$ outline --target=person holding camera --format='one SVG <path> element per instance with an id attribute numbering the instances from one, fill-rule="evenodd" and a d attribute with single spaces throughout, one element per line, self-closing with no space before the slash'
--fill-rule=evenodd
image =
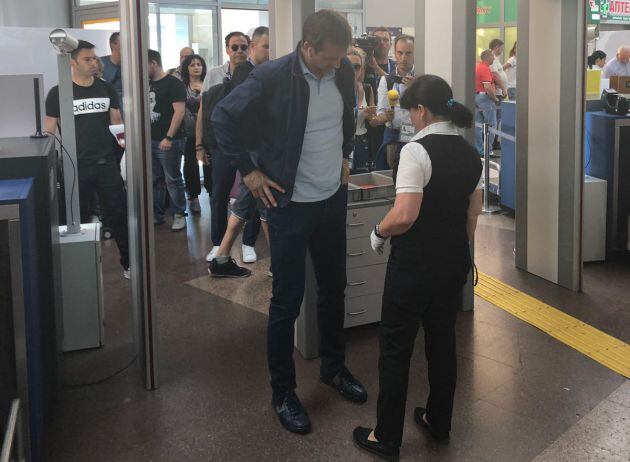
<path id="1" fill-rule="evenodd" d="M 396 90 L 401 98 L 415 78 L 414 51 L 414 36 L 400 35 L 395 40 L 395 53 L 397 60 L 395 72 L 380 79 L 378 94 L 377 123 L 386 124 L 383 141 L 376 155 L 376 170 L 386 170 L 392 168 L 402 143 L 409 141 L 415 131 L 410 121 L 408 111 L 391 105 L 388 96 L 389 91 Z"/>
<path id="2" fill-rule="evenodd" d="M 373 31 L 372 37 L 377 40 L 373 41 L 375 45 L 373 49 L 364 50 L 367 56 L 365 62 L 366 67 L 364 83 L 371 85 L 375 95 L 377 92 L 380 79 L 390 74 L 395 70 L 396 62 L 388 57 L 392 42 L 391 32 L 386 27 L 379 27 Z"/>

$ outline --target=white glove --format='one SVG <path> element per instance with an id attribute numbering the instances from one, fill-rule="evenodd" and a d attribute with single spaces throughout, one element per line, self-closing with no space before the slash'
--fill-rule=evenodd
<path id="1" fill-rule="evenodd" d="M 376 235 L 376 229 L 373 229 L 373 230 L 370 236 L 372 250 L 381 255 L 382 254 L 384 250 L 384 244 L 385 246 L 386 239 L 381 238 Z"/>

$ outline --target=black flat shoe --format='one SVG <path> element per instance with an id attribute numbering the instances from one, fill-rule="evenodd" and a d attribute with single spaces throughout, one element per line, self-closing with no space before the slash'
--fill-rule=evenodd
<path id="1" fill-rule="evenodd" d="M 385 460 L 395 462 L 399 461 L 399 448 L 386 445 L 379 442 L 372 442 L 368 438 L 373 429 L 361 427 L 356 427 L 353 432 L 353 440 L 358 447 Z"/>
<path id="2" fill-rule="evenodd" d="M 353 402 L 361 404 L 367 402 L 367 392 L 364 386 L 344 367 L 337 375 L 332 378 L 320 377 L 321 382 L 335 389 L 346 399 Z"/>
<path id="3" fill-rule="evenodd" d="M 294 392 L 288 392 L 279 400 L 272 403 L 274 409 L 278 416 L 280 422 L 284 428 L 293 433 L 302 434 L 308 434 L 311 430 L 311 425 L 310 420 L 305 410 L 301 404 L 297 396 Z"/>
<path id="4" fill-rule="evenodd" d="M 441 443 L 445 443 L 449 441 L 450 436 L 448 432 L 439 432 L 430 424 L 425 421 L 423 417 L 426 413 L 426 409 L 421 407 L 416 407 L 414 410 L 414 418 L 415 422 L 429 434 L 436 441 Z"/>

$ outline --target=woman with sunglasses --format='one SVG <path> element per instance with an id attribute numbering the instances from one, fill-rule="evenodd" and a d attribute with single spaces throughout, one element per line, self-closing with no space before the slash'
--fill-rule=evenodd
<path id="1" fill-rule="evenodd" d="M 469 109 L 454 100 L 451 88 L 441 77 L 425 75 L 415 80 L 402 96 L 401 107 L 410 111 L 410 117 L 417 133 L 401 151 L 396 182 L 396 198 L 393 208 L 375 228 L 371 237 L 372 249 L 381 253 L 387 239 L 392 238 L 382 303 L 382 314 L 380 326 L 379 392 L 376 429 L 357 427 L 353 434 L 354 441 L 360 447 L 386 460 L 397 461 L 402 440 L 410 365 L 415 339 L 421 322 L 425 333 L 425 353 L 428 364 L 429 394 L 426 406 L 414 408 L 414 421 L 435 440 L 444 441 L 449 438 L 457 369 L 455 341 L 455 319 L 462 300 L 462 289 L 472 264 L 469 247 L 473 239 L 481 204 L 482 193 L 480 182 L 482 166 L 477 150 L 458 133 L 457 128 L 470 128 L 473 122 L 473 115 Z"/>
<path id="2" fill-rule="evenodd" d="M 201 210 L 198 197 L 201 192 L 201 187 L 198 163 L 196 157 L 196 144 L 195 130 L 197 114 L 200 106 L 201 92 L 207 69 L 205 61 L 200 55 L 193 54 L 184 59 L 181 68 L 182 80 L 186 87 L 187 94 L 186 105 L 186 110 L 184 120 L 184 129 L 186 133 L 186 145 L 184 153 L 184 177 L 188 195 L 188 205 L 189 211 L 193 214 L 200 214 Z"/>
<path id="3" fill-rule="evenodd" d="M 376 118 L 376 111 L 375 100 L 372 87 L 368 84 L 364 84 L 365 76 L 365 54 L 360 48 L 352 47 L 348 53 L 348 58 L 351 62 L 354 69 L 355 79 L 355 119 L 356 123 L 355 140 L 355 148 L 352 156 L 351 173 L 364 173 L 372 170 L 372 156 L 369 149 L 368 129 L 365 122 L 371 123 Z"/>

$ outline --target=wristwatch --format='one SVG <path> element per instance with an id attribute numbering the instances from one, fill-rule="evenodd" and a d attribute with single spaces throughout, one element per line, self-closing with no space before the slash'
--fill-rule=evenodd
<path id="1" fill-rule="evenodd" d="M 173 137 L 172 137 L 168 135 L 166 135 L 165 138 L 166 139 L 170 142 L 174 141 L 173 140 Z"/>
<path id="2" fill-rule="evenodd" d="M 385 240 L 388 238 L 380 234 L 380 223 L 375 226 L 374 231 L 375 235 L 379 238 Z"/>

